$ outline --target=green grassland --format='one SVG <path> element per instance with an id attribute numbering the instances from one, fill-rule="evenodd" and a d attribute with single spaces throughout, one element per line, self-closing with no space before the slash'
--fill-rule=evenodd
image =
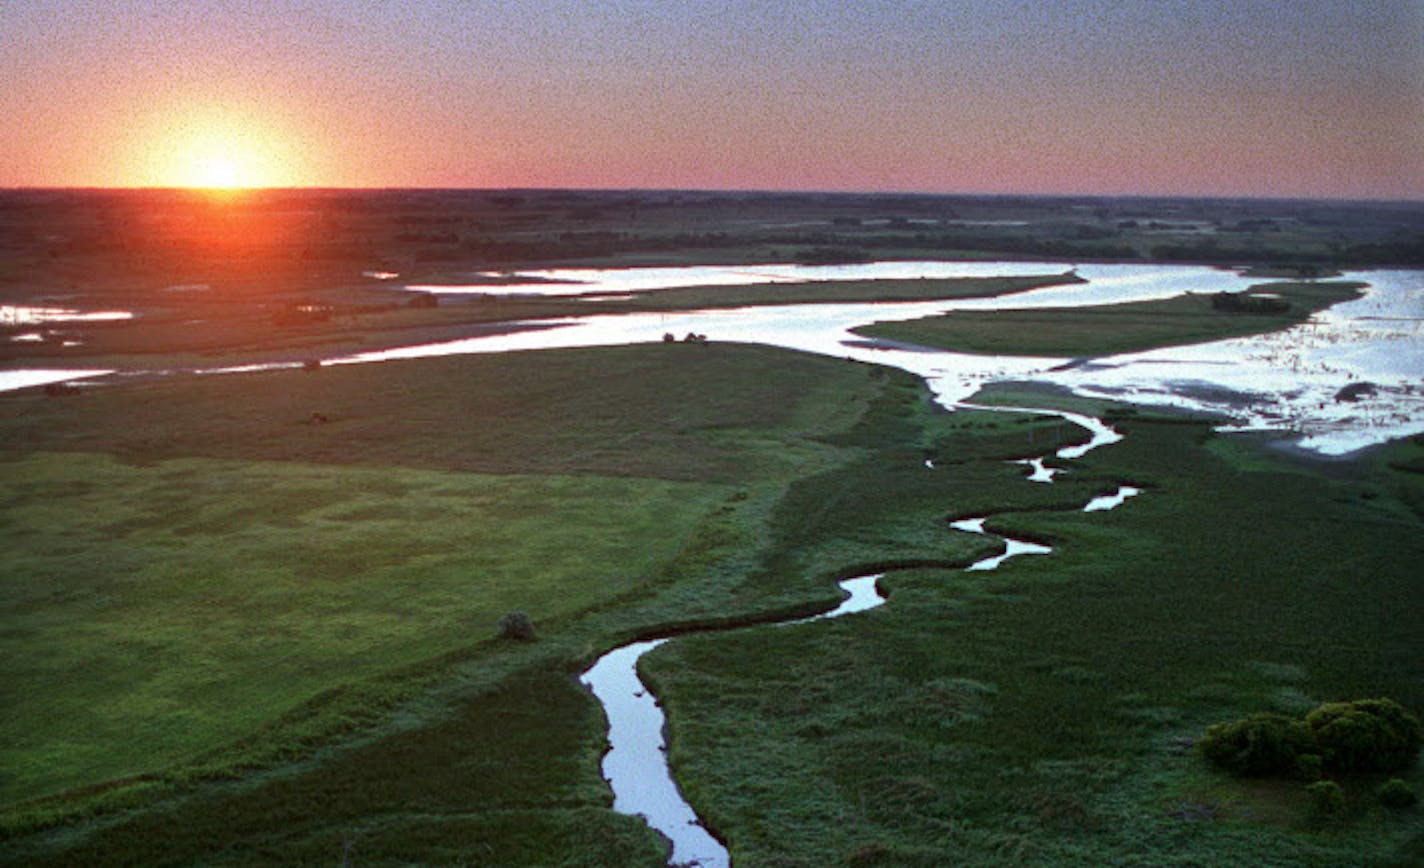
<path id="1" fill-rule="evenodd" d="M 486 636 L 502 613 L 521 608 L 543 623 L 638 589 L 667 564 L 700 522 L 731 493 L 726 486 L 622 477 L 499 475 L 178 458 L 138 468 L 101 454 L 29 455 L 3 465 L 7 545 L 0 554 L 7 618 L 0 680 L 11 694 L 0 736 L 5 801 L 152 770 L 231 741 L 332 686 L 419 661 Z"/>
<path id="2" fill-rule="evenodd" d="M 6 562 L 6 825 L 12 858 L 192 859 L 221 839 L 250 858 L 281 816 L 305 818 L 290 834 L 327 849 L 333 824 L 422 860 L 437 860 L 450 829 L 503 829 L 488 845 L 517 864 L 546 864 L 548 854 L 602 851 L 569 829 L 624 836 L 656 854 L 649 832 L 606 811 L 609 795 L 598 776 L 599 714 L 572 674 L 618 639 L 672 624 L 745 620 L 818 609 L 835 599 L 830 580 L 847 568 L 889 559 L 960 565 L 993 549 L 992 541 L 943 531 L 944 492 L 922 465 L 929 430 L 945 423 L 914 378 L 855 363 L 736 345 L 651 346 L 449 359 L 132 384 L 61 399 L 16 394 L 4 397 Z M 345 766 L 417 789 L 432 765 L 475 770 L 434 808 L 386 816 L 336 770 Z M 827 521 L 807 523 L 779 503 L 794 480 L 825 473 L 838 504 Z M 541 638 L 532 644 L 492 641 L 496 617 L 517 607 L 532 613 Z M 1058 426 L 1026 416 L 1004 431 L 985 426 L 979 435 L 1053 443 Z M 869 474 L 902 473 L 898 497 L 856 498 Z M 858 526 L 858 539 L 840 534 L 847 518 Z M 504 733 L 512 716 L 529 731 Z M 330 421 L 310 422 L 314 406 Z"/>
<path id="3" fill-rule="evenodd" d="M 1071 308 L 956 312 L 904 322 L 877 323 L 855 329 L 856 333 L 967 353 L 1057 357 L 1103 356 L 1273 332 L 1306 321 L 1312 314 L 1336 303 L 1359 297 L 1360 284 L 1342 282 L 1266 283 L 1251 289 L 1278 294 L 1289 303 L 1290 309 L 1276 314 L 1217 310 L 1210 296 L 1189 294 L 1165 300 Z"/>
<path id="4" fill-rule="evenodd" d="M 1240 783 L 1207 768 L 1189 747 L 1206 725 L 1257 710 L 1297 712 L 1329 699 L 1390 694 L 1416 709 L 1424 705 L 1420 513 L 1403 502 L 1424 488 L 1418 476 L 1358 465 L 1334 481 L 1244 446 L 1207 438 L 1203 425 L 1141 418 L 1122 423 L 1128 440 L 1072 465 L 1073 475 L 1130 480 L 1148 490 L 1110 514 L 1030 508 L 1006 482 L 996 525 L 1056 543 L 1053 556 L 1012 560 L 997 574 L 921 569 L 890 574 L 888 605 L 854 618 L 781 630 L 687 637 L 649 654 L 643 666 L 671 710 L 672 759 L 690 799 L 731 846 L 734 864 L 816 865 L 1063 864 L 1417 864 L 1424 838 L 1420 814 L 1387 812 L 1372 799 L 1379 777 L 1347 781 L 1348 818 L 1313 826 L 1301 782 Z M 1054 507 L 1081 504 L 1066 490 Z M 1416 791 L 1424 780 L 1418 767 L 1408 776 Z"/>
<path id="5" fill-rule="evenodd" d="M 7 864 L 351 864 L 662 865 L 662 845 L 638 820 L 615 814 L 597 765 L 605 744 L 602 716 L 575 676 L 604 649 L 680 625 L 736 628 L 676 639 L 644 660 L 669 714 L 673 761 L 688 797 L 743 865 L 1138 864 L 1409 864 L 1424 848 L 1421 812 L 1386 813 L 1369 799 L 1370 781 L 1348 781 L 1348 816 L 1323 827 L 1310 824 L 1300 782 L 1243 784 L 1211 772 L 1188 748 L 1205 725 L 1263 708 L 1297 709 L 1318 700 L 1383 694 L 1424 709 L 1424 588 L 1419 587 L 1424 447 L 1410 441 L 1325 472 L 1179 419 L 1123 413 L 1125 441 L 1073 463 L 1053 486 L 1030 484 L 1008 459 L 1045 453 L 1084 434 L 1050 416 L 935 411 L 914 377 L 845 361 L 714 342 L 542 352 L 122 384 L 55 400 L 32 394 L 0 396 L 5 593 L 6 747 L 0 862 Z M 833 578 L 886 567 L 887 606 L 849 618 L 773 630 L 755 624 L 832 604 Z M 991 526 L 1055 545 L 1053 556 L 1016 559 L 994 574 L 959 569 L 998 547 L 991 538 L 950 531 L 945 519 L 991 513 Z M 534 615 L 537 642 L 495 641 L 494 620 L 512 608 Z M 1124 481 L 1148 489 L 1113 513 L 1080 514 L 1079 506 Z"/>

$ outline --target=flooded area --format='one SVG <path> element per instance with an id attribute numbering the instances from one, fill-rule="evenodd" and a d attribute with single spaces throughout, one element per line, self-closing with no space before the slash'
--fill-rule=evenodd
<path id="1" fill-rule="evenodd" d="M 357 364 L 446 355 L 657 342 L 667 334 L 706 334 L 711 341 L 756 343 L 898 367 L 924 378 L 944 404 L 959 404 L 993 381 L 1024 380 L 1059 386 L 1084 396 L 1210 412 L 1223 418 L 1222 430 L 1275 430 L 1322 454 L 1341 454 L 1396 437 L 1424 431 L 1424 271 L 1384 270 L 1349 273 L 1339 279 L 1369 283 L 1363 298 L 1334 306 L 1304 324 L 1272 334 L 1089 359 L 973 355 L 878 343 L 854 335 L 850 329 L 878 321 L 901 321 L 961 310 L 982 311 L 1086 306 L 1166 299 L 1185 293 L 1240 292 L 1264 280 L 1203 266 L 1089 264 L 1076 269 L 1086 283 L 1053 286 L 996 297 L 937 301 L 787 305 L 665 313 L 602 314 L 540 323 L 541 329 L 473 337 L 325 358 L 322 364 Z M 418 287 L 435 292 L 628 293 L 661 288 L 806 281 L 976 277 L 1061 273 L 1063 263 L 910 261 L 814 266 L 788 264 L 604 269 L 545 269 L 500 276 L 500 285 Z M 212 372 L 235 372 L 297 366 L 293 363 L 216 368 Z M 7 308 L 10 317 L 35 316 L 39 308 Z M 1036 480 L 1051 478 L 1052 468 L 1030 467 Z M 1362 390 L 1347 401 L 1338 396 L 1352 383 Z M 0 389 L 33 384 L 11 377 Z M 125 317 L 123 312 L 99 312 L 84 316 Z"/>
<path id="2" fill-rule="evenodd" d="M 1385 440 L 1424 431 L 1424 272 L 1383 270 L 1345 274 L 1341 279 L 1369 282 L 1363 298 L 1338 304 L 1316 315 L 1310 322 L 1275 333 L 1106 358 L 1080 369 L 1044 373 L 1034 378 L 1068 387 L 1079 394 L 1218 413 L 1232 420 L 1222 429 L 1296 432 L 1301 447 L 1328 455 L 1340 455 Z M 1342 397 L 1342 390 L 1353 384 L 1369 384 L 1366 399 L 1352 400 Z"/>
<path id="3" fill-rule="evenodd" d="M 1008 276 L 1029 273 L 1058 273 L 1064 269 L 1061 263 L 1042 266 L 1048 271 L 1023 270 L 1034 266 L 1021 263 L 981 263 L 926 261 L 905 261 L 830 265 L 806 265 L 783 263 L 742 266 L 688 266 L 525 270 L 520 272 L 474 274 L 469 284 L 410 284 L 405 289 L 442 294 L 470 294 L 567 296 L 590 294 L 627 294 L 663 289 L 694 287 L 724 287 L 774 283 L 801 283 L 824 281 Z"/>
<path id="4" fill-rule="evenodd" d="M 439 355 L 658 341 L 665 332 L 707 334 L 711 340 L 759 343 L 899 367 L 923 377 L 944 403 L 959 403 L 990 382 L 1022 379 L 1058 385 L 1081 395 L 1210 412 L 1227 419 L 1222 430 L 1271 430 L 1287 433 L 1303 447 L 1333 456 L 1424 429 L 1424 272 L 1382 270 L 1344 274 L 1340 279 L 1368 282 L 1364 298 L 1332 307 L 1304 324 L 1272 334 L 1107 357 L 1066 367 L 1062 358 L 986 356 L 879 346 L 852 335 L 851 328 L 875 321 L 902 321 L 954 311 L 1069 307 L 1166 299 L 1185 293 L 1238 292 L 1264 281 L 1217 269 L 1192 266 L 1088 265 L 1077 270 L 1089 283 L 1048 287 L 999 297 L 947 301 L 766 306 L 731 310 L 589 316 L 566 321 L 565 327 L 537 333 L 453 341 L 350 356 L 333 362 L 355 363 Z M 977 276 L 1051 272 L 1063 267 L 1054 263 L 913 263 L 848 266 L 761 266 L 743 282 L 765 281 L 769 274 L 795 281 L 821 271 L 830 279 L 870 279 L 877 276 Z M 638 279 L 625 273 L 683 269 L 623 269 L 614 272 L 540 272 L 541 276 L 583 274 L 587 287 L 624 288 Z M 1338 391 L 1354 382 L 1368 382 L 1375 388 L 1368 401 L 1337 402 Z M 733 275 L 738 269 L 695 269 L 698 284 L 718 274 Z"/>
<path id="5" fill-rule="evenodd" d="M 57 369 L 33 368 L 0 371 L 0 392 L 96 378 L 115 373 L 108 369 Z"/>

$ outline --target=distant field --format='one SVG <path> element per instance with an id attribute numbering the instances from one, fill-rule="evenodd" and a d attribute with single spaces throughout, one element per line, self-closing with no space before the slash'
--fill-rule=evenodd
<path id="1" fill-rule="evenodd" d="M 1057 357 L 1103 356 L 1273 332 L 1304 321 L 1313 313 L 1331 305 L 1358 297 L 1362 284 L 1337 282 L 1333 283 L 1275 283 L 1258 285 L 1254 290 L 1279 294 L 1290 303 L 1290 310 L 1280 313 L 1231 312 L 1215 309 L 1210 296 L 1190 294 L 1166 300 L 1072 308 L 956 312 L 904 322 L 884 322 L 854 329 L 856 333 L 967 353 Z"/>

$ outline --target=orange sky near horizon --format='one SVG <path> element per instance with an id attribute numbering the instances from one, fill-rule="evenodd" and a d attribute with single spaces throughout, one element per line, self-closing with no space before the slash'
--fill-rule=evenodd
<path id="1" fill-rule="evenodd" d="M 587 4 L 546 0 L 519 5 L 473 2 L 450 8 L 415 2 L 267 4 L 260 15 L 220 0 L 112 3 L 21 1 L 1 8 L 0 109 L 10 121 L 0 140 L 0 186 L 219 186 L 663 188 L 1424 198 L 1424 19 L 1415 0 L 1388 0 L 1361 8 L 1303 0 L 1287 14 L 1258 1 L 1134 4 L 1072 1 L 1047 9 L 1025 3 L 972 0 L 949 8 L 921 2 L 809 2 L 797 10 L 760 2 Z"/>

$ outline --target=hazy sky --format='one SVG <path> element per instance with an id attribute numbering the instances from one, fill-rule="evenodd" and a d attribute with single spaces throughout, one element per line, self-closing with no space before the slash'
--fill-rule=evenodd
<path id="1" fill-rule="evenodd" d="M 250 182 L 326 186 L 538 186 L 1192 194 L 1424 198 L 1424 0 L 1031 0 L 798 0 L 538 0 L 511 2 L 156 0 L 0 0 L 0 186 L 176 184 L 222 170 Z"/>

